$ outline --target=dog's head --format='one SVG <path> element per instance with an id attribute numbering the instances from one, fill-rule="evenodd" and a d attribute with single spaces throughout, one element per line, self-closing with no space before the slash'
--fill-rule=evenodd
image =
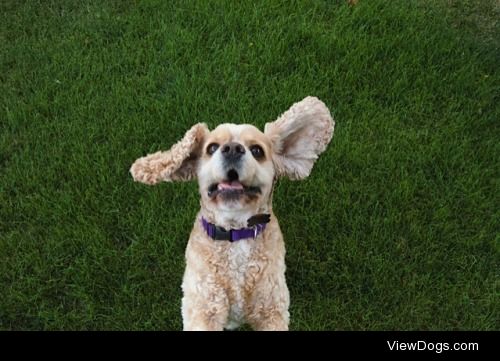
<path id="1" fill-rule="evenodd" d="M 196 124 L 186 133 L 184 137 L 167 152 L 160 152 L 138 159 L 130 169 L 135 180 L 150 184 L 166 181 L 198 179 L 203 207 L 212 212 L 244 211 L 249 214 L 269 209 L 274 180 L 281 176 L 286 176 L 292 179 L 302 179 L 308 176 L 316 159 L 325 149 L 333 136 L 334 122 L 327 107 L 318 98 L 308 97 L 295 104 L 275 121 L 266 124 L 264 132 L 251 125 L 222 124 L 212 131 L 203 123 Z"/>

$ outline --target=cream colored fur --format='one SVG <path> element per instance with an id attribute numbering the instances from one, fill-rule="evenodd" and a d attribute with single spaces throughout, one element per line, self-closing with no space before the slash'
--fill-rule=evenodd
<path id="1" fill-rule="evenodd" d="M 284 176 L 294 179 L 303 179 L 309 175 L 316 159 L 325 150 L 333 135 L 334 122 L 327 107 L 318 98 L 308 97 L 294 105 L 274 122 L 266 124 L 264 134 L 251 125 L 224 124 L 210 132 L 205 124 L 196 124 L 169 151 L 156 153 L 137 159 L 130 170 L 134 180 L 149 184 L 155 184 L 161 181 L 180 181 L 198 178 L 201 200 L 201 208 L 196 218 L 186 249 L 186 267 L 183 282 L 182 318 L 185 330 L 213 330 L 232 329 L 246 322 L 257 330 L 287 330 L 289 322 L 289 294 L 285 278 L 285 248 L 282 233 L 272 209 L 272 191 L 275 179 Z M 235 201 L 215 201 L 207 195 L 207 188 L 211 183 L 224 181 L 226 171 L 219 151 L 209 156 L 205 149 L 213 142 L 221 145 L 236 141 L 246 148 L 239 170 L 239 180 L 243 185 L 258 186 L 261 190 L 260 195 L 251 199 L 242 198 Z M 231 243 L 227 241 L 215 241 L 206 235 L 201 223 L 202 216 L 210 222 L 227 229 L 237 229 L 246 227 L 247 218 L 260 213 L 271 213 L 271 220 L 263 232 L 254 239 L 244 239 Z M 250 148 L 254 143 L 264 148 L 265 158 L 258 160 L 251 156 Z"/>

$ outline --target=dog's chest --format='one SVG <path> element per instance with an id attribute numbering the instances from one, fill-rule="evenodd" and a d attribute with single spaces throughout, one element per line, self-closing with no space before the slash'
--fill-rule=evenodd
<path id="1" fill-rule="evenodd" d="M 253 239 L 246 239 L 233 243 L 226 254 L 228 267 L 229 287 L 228 293 L 230 304 L 230 309 L 228 323 L 225 328 L 233 328 L 238 326 L 244 321 L 245 306 L 248 301 L 248 291 L 252 286 L 251 284 L 255 279 L 254 275 L 260 268 L 256 259 L 257 248 Z"/>
<path id="2" fill-rule="evenodd" d="M 251 240 L 243 239 L 245 240 L 238 241 L 231 244 L 227 252 L 227 259 L 229 270 L 238 278 L 243 276 L 245 272 L 249 262 L 251 259 L 255 246 L 249 242 L 254 242 Z"/>

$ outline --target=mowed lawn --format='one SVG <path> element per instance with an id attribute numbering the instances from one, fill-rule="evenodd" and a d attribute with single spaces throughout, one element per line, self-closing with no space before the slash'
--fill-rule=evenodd
<path id="1" fill-rule="evenodd" d="M 306 181 L 279 181 L 273 204 L 287 244 L 287 278 L 291 296 L 291 330 L 500 330 L 499 143 L 499 9 L 496 1 L 386 1 L 360 0 L 355 7 L 344 1 L 56 1 L 1 0 L 0 9 L 0 329 L 47 330 L 105 329 L 110 330 L 169 330 L 182 328 L 180 305 L 185 246 L 199 205 L 196 183 L 165 183 L 152 187 L 134 183 L 127 170 L 135 159 L 147 153 L 168 148 L 194 123 L 202 121 L 213 127 L 222 122 L 249 122 L 261 127 L 307 95 L 316 95 L 329 106 L 337 123 L 333 139 Z"/>

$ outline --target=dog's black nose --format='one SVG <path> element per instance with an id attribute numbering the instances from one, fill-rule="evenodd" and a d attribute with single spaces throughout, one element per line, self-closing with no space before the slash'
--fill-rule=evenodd
<path id="1" fill-rule="evenodd" d="M 230 142 L 222 146 L 221 151 L 222 154 L 225 159 L 230 160 L 237 160 L 241 158 L 245 152 L 245 150 L 244 146 L 238 143 L 234 142 Z"/>
<path id="2" fill-rule="evenodd" d="M 238 180 L 239 176 L 238 172 L 234 169 L 232 169 L 227 172 L 227 177 L 230 182 Z"/>

